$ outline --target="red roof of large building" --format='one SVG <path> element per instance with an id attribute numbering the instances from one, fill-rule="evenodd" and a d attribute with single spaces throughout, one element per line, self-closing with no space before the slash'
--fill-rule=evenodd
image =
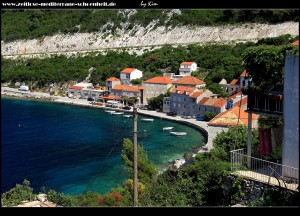
<path id="1" fill-rule="evenodd" d="M 196 62 L 182 62 L 181 65 L 191 65 Z"/>
<path id="2" fill-rule="evenodd" d="M 173 81 L 173 84 L 178 85 L 195 85 L 193 86 L 205 84 L 205 82 L 196 78 L 197 77 L 189 76 L 185 76 L 175 81 Z"/>
<path id="3" fill-rule="evenodd" d="M 243 97 L 243 99 L 236 102 L 235 105 L 235 106 L 239 107 L 244 105 L 247 104 L 248 99 L 247 98 L 246 96 L 244 99 Z"/>
<path id="4" fill-rule="evenodd" d="M 299 46 L 299 40 L 295 41 L 292 43 L 294 46 Z"/>
<path id="5" fill-rule="evenodd" d="M 230 83 L 230 85 L 236 85 L 238 83 L 238 79 L 233 79 Z"/>
<path id="6" fill-rule="evenodd" d="M 189 97 L 193 98 L 197 98 L 202 94 L 205 92 L 197 91 L 195 92 Z"/>
<path id="7" fill-rule="evenodd" d="M 226 105 L 227 101 L 226 99 L 218 98 L 213 98 L 205 97 L 197 103 L 200 105 L 203 105 L 215 107 L 219 107 L 219 108 Z"/>
<path id="8" fill-rule="evenodd" d="M 212 119 L 212 120 L 208 122 L 208 125 L 223 126 L 236 126 L 238 122 L 238 125 L 248 125 L 248 113 L 238 107 L 235 107 L 219 114 Z M 252 122 L 258 118 L 258 115 L 254 114 L 252 114 Z"/>
<path id="9" fill-rule="evenodd" d="M 119 85 L 117 85 L 113 88 L 112 89 L 112 90 L 123 91 L 136 92 L 140 92 L 140 90 L 141 88 L 137 86 L 120 85 Z"/>
<path id="10" fill-rule="evenodd" d="M 120 72 L 127 73 L 131 73 L 135 70 L 137 69 L 134 68 L 126 68 Z"/>
<path id="11" fill-rule="evenodd" d="M 76 86 L 75 85 L 71 86 L 68 88 L 73 89 L 81 90 L 85 87 L 80 86 Z"/>
<path id="12" fill-rule="evenodd" d="M 146 83 L 150 83 L 165 84 L 171 84 L 172 82 L 172 80 L 168 77 L 160 77 L 156 76 L 158 77 L 154 77 L 143 82 Z"/>
<path id="13" fill-rule="evenodd" d="M 115 77 L 111 77 L 107 79 L 105 80 L 107 81 L 119 81 L 119 79 Z"/>
<path id="14" fill-rule="evenodd" d="M 176 88 L 171 90 L 170 93 L 184 94 L 184 92 L 186 92 L 188 96 L 189 95 L 196 89 L 196 88 L 184 86 L 179 86 Z"/>

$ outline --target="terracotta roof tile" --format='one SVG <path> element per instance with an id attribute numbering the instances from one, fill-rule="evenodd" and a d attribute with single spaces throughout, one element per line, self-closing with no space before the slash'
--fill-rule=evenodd
<path id="1" fill-rule="evenodd" d="M 182 62 L 181 65 L 191 65 L 196 62 Z"/>
<path id="2" fill-rule="evenodd" d="M 227 101 L 228 100 L 224 99 L 218 98 L 213 105 L 213 107 L 222 107 L 226 105 Z"/>
<path id="3" fill-rule="evenodd" d="M 150 79 L 149 79 L 143 82 L 146 83 L 150 83 L 165 84 L 171 84 L 172 82 L 172 80 L 168 77 L 154 77 Z"/>
<path id="4" fill-rule="evenodd" d="M 203 105 L 215 107 L 221 107 L 226 105 L 227 101 L 226 99 L 218 98 L 213 98 L 205 97 L 197 103 L 200 105 Z"/>
<path id="5" fill-rule="evenodd" d="M 195 92 L 189 97 L 193 98 L 197 98 L 202 94 L 204 93 L 200 91 L 197 91 Z"/>
<path id="6" fill-rule="evenodd" d="M 73 89 L 81 90 L 85 87 L 80 86 L 76 86 L 75 85 L 71 86 L 68 88 Z"/>
<path id="7" fill-rule="evenodd" d="M 126 68 L 120 72 L 127 73 L 131 73 L 135 70 L 137 69 L 134 68 Z"/>
<path id="8" fill-rule="evenodd" d="M 198 85 L 205 84 L 205 82 L 196 78 L 197 77 L 189 76 L 185 76 L 175 81 L 173 81 L 173 84 L 182 85 L 194 85 L 194 86 Z"/>
<path id="9" fill-rule="evenodd" d="M 245 70 L 241 73 L 240 77 L 244 77 L 247 73 L 247 71 Z"/>
<path id="10" fill-rule="evenodd" d="M 237 85 L 238 81 L 238 79 L 233 79 L 230 83 L 230 85 Z"/>
<path id="11" fill-rule="evenodd" d="M 201 99 L 198 103 L 200 105 L 205 105 L 206 101 L 210 99 L 209 97 L 205 97 Z"/>
<path id="12" fill-rule="evenodd" d="M 243 110 L 238 107 L 235 107 L 231 109 L 221 113 L 216 116 L 210 121 L 209 120 L 208 125 L 223 126 L 236 126 L 238 121 L 238 126 L 239 125 L 248 125 L 248 113 Z M 252 122 L 258 118 L 258 115 L 254 114 L 252 114 Z M 240 115 L 239 122 L 238 120 L 239 112 L 239 108 L 240 110 Z"/>
<path id="13" fill-rule="evenodd" d="M 240 104 L 242 106 L 246 104 L 247 104 L 247 97 L 243 98 L 243 99 L 236 102 L 235 105 L 235 106 L 240 107 Z"/>
<path id="14" fill-rule="evenodd" d="M 299 40 L 295 41 L 292 43 L 294 46 L 299 46 Z"/>
<path id="15" fill-rule="evenodd" d="M 119 85 L 117 85 L 113 88 L 112 89 L 112 90 L 123 91 L 138 92 L 140 92 L 139 87 L 137 86 Z"/>
<path id="16" fill-rule="evenodd" d="M 188 94 L 188 95 L 192 93 L 194 91 L 195 91 L 196 88 L 184 86 L 179 86 L 176 88 L 171 90 L 170 93 L 176 93 L 177 91 L 177 94 L 183 94 L 185 92 L 189 93 Z"/>
<path id="17" fill-rule="evenodd" d="M 119 81 L 119 79 L 115 77 L 111 77 L 107 79 L 105 80 L 107 81 Z"/>

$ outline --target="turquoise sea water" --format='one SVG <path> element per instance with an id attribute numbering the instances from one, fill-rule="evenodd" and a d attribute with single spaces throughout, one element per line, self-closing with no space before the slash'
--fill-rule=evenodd
<path id="1" fill-rule="evenodd" d="M 108 192 L 112 188 L 122 184 L 125 179 L 131 177 L 125 171 L 120 155 L 124 137 L 132 139 L 133 135 L 133 118 L 125 118 L 121 115 L 112 115 L 100 109 L 72 106 L 40 101 L 34 101 L 1 97 L 1 194 L 15 186 L 16 183 L 22 183 L 25 178 L 29 180 L 36 193 L 43 186 L 54 189 L 65 194 L 79 194 L 89 190 L 101 193 Z M 187 152 L 192 152 L 194 148 L 202 146 L 205 139 L 199 131 L 178 123 L 156 118 L 151 122 L 140 121 L 143 116 L 138 115 L 138 141 L 146 150 L 151 161 L 161 170 L 165 168 L 168 163 L 175 159 L 180 158 Z M 170 135 L 169 131 L 163 131 L 162 127 L 173 126 L 175 131 L 187 131 L 187 136 L 178 137 Z"/>

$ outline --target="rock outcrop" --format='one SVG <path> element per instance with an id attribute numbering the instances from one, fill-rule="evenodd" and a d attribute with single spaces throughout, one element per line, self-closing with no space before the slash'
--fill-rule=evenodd
<path id="1" fill-rule="evenodd" d="M 129 31 L 118 29 L 114 35 L 102 31 L 90 33 L 77 33 L 70 35 L 64 35 L 60 34 L 52 36 L 47 36 L 42 39 L 26 40 L 22 40 L 6 43 L 2 41 L 1 54 L 5 57 L 17 55 L 43 54 L 56 53 L 70 53 L 85 52 L 110 49 L 129 48 L 133 50 L 138 54 L 142 54 L 145 47 L 160 47 L 167 44 L 174 45 L 179 45 L 211 43 L 221 42 L 228 43 L 232 42 L 255 41 L 261 38 L 272 37 L 288 34 L 294 36 L 299 35 L 299 22 L 286 22 L 284 23 L 271 25 L 269 24 L 254 24 L 232 25 L 213 27 L 194 27 L 182 26 L 171 29 L 164 27 L 153 28 L 153 24 L 149 24 L 147 27 L 135 26 Z"/>

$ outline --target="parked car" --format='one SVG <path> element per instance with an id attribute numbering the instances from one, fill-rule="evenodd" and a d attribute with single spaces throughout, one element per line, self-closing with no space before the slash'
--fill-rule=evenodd
<path id="1" fill-rule="evenodd" d="M 175 116 L 173 117 L 177 116 L 177 114 L 173 112 L 168 112 L 167 115 L 170 116 Z"/>
<path id="2" fill-rule="evenodd" d="M 204 121 L 205 119 L 205 117 L 203 116 L 198 116 L 197 115 L 196 120 L 200 121 Z"/>
<path id="3" fill-rule="evenodd" d="M 88 99 L 87 97 L 87 101 L 94 101 L 94 98 L 89 97 Z"/>

